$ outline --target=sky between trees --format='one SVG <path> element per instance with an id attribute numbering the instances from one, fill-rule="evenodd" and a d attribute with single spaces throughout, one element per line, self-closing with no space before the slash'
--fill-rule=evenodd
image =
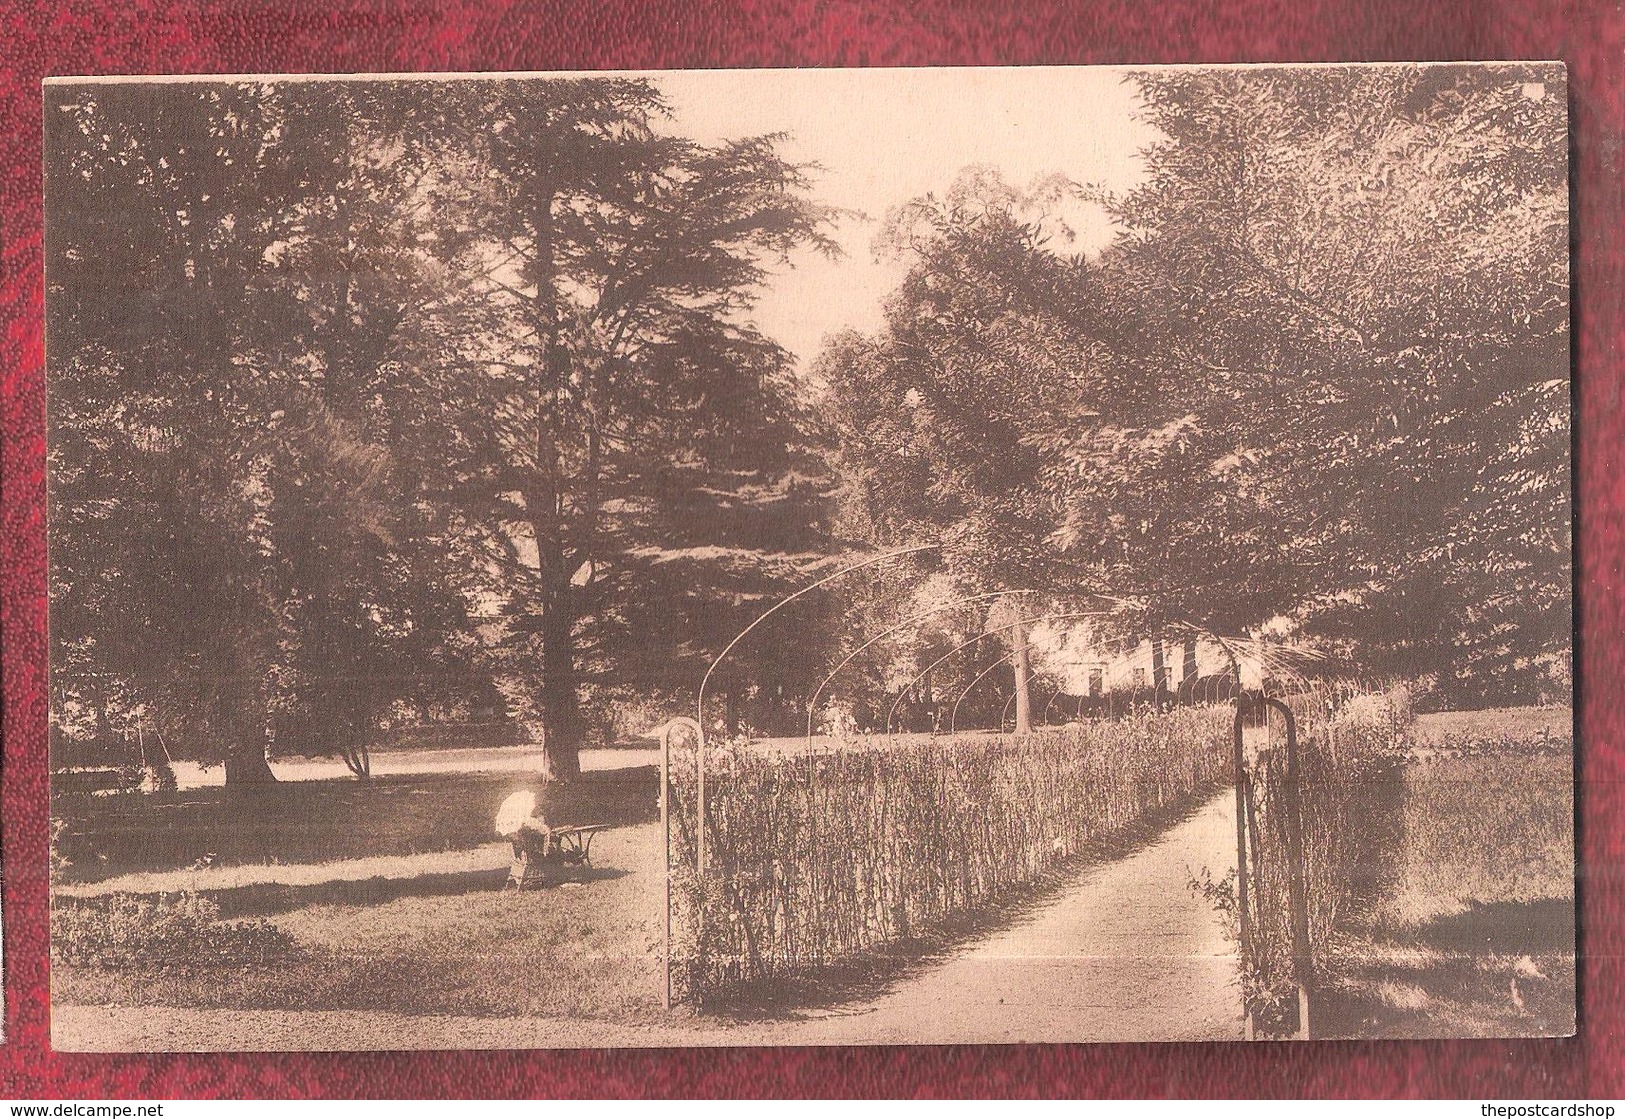
<path id="1" fill-rule="evenodd" d="M 907 273 L 906 260 L 877 258 L 871 245 L 889 210 L 910 199 L 947 189 L 964 167 L 978 163 L 996 168 L 1009 183 L 1023 187 L 1042 176 L 1058 174 L 1120 194 L 1139 184 L 1145 170 L 1139 152 L 1159 135 L 1139 115 L 1138 97 L 1128 71 L 1117 68 L 1032 67 L 1024 68 L 721 71 L 667 72 L 658 79 L 672 106 L 670 129 L 709 142 L 753 134 L 785 132 L 784 153 L 792 162 L 820 165 L 810 176 L 817 198 L 846 212 L 831 233 L 845 255 L 833 261 L 805 248 L 792 255 L 792 268 L 774 270 L 753 315 L 766 332 L 808 365 L 826 336 L 845 328 L 872 330 L 880 324 L 885 299 Z M 1075 201 L 1062 213 L 1076 240 L 1056 236 L 1056 249 L 1097 254 L 1117 232 L 1102 207 Z"/>

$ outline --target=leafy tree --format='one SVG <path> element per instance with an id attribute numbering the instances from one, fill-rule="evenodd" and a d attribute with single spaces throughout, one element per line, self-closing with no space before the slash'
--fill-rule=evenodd
<path id="1" fill-rule="evenodd" d="M 456 599 L 435 588 L 436 549 L 422 547 L 421 489 L 412 470 L 384 449 L 391 425 L 378 391 L 399 326 L 430 294 L 418 278 L 428 271 L 403 214 L 424 202 L 428 154 L 388 140 L 379 104 L 363 87 L 214 85 L 53 87 L 48 130 L 51 205 L 48 251 L 52 410 L 53 624 L 59 644 L 58 676 L 92 703 L 146 710 L 182 751 L 225 763 L 229 784 L 269 781 L 265 748 L 275 709 L 309 704 L 286 692 L 299 681 L 328 681 L 327 715 L 305 725 L 366 727 L 386 700 L 369 657 L 415 648 L 419 673 L 457 615 Z M 381 611 L 406 609 L 406 588 L 416 615 L 409 640 L 383 623 Z M 308 740 L 299 748 L 352 751 L 351 739 Z M 330 614 L 337 596 L 363 611 L 362 621 Z M 317 632 L 325 622 L 348 629 L 337 643 Z"/>
<path id="2" fill-rule="evenodd" d="M 239 332 L 252 329 L 248 278 L 277 235 L 272 216 L 228 214 L 230 180 L 262 159 L 268 109 L 242 88 L 191 91 L 183 104 L 150 106 L 123 87 L 92 95 L 67 88 L 49 116 L 51 224 L 47 232 L 53 437 L 53 623 L 67 653 L 59 663 L 70 681 L 81 673 L 101 678 L 101 694 L 127 685 L 165 719 L 173 713 L 205 756 L 225 757 L 234 780 L 264 770 L 264 670 L 274 615 L 265 560 L 256 532 L 263 442 L 256 432 L 273 409 L 264 383 L 238 369 Z M 158 147 L 165 129 L 173 130 L 172 143 Z"/>
<path id="3" fill-rule="evenodd" d="M 1150 120 L 1169 138 L 1149 153 L 1147 185 L 1113 206 L 1128 234 L 1108 265 L 1152 343 L 1163 418 L 1181 417 L 1182 437 L 1161 449 L 1143 437 L 1128 444 L 1176 474 L 1159 496 L 1168 528 L 1148 534 L 1179 566 L 1201 598 L 1220 597 L 1226 570 L 1254 624 L 1273 612 L 1343 613 L 1360 647 L 1395 669 L 1412 673 L 1452 663 L 1487 671 L 1482 645 L 1511 639 L 1526 654 L 1567 645 L 1566 141 L 1561 73 L 1550 68 L 1510 66 L 1485 72 L 1445 67 L 1290 71 L 1167 73 L 1138 78 Z M 1167 595 L 1186 616 L 1204 616 L 1199 600 Z"/>
<path id="4" fill-rule="evenodd" d="M 1043 456 L 1031 438 L 1043 418 L 1093 393 L 1088 339 L 1074 329 L 1071 313 L 1078 295 L 1074 265 L 1048 247 L 1065 230 L 1054 214 L 1066 186 L 1057 180 L 1041 181 L 1028 191 L 1012 190 L 989 167 L 968 168 L 943 196 L 916 200 L 892 211 L 877 241 L 877 249 L 910 260 L 910 270 L 889 303 L 884 328 L 871 338 L 848 332 L 831 340 L 816 367 L 842 447 L 842 465 L 856 493 L 854 520 L 879 542 L 937 540 L 949 570 L 965 591 L 1042 590 L 1061 595 L 1097 590 L 1100 569 L 1058 559 L 1046 544 L 1059 511 L 1042 484 Z M 1017 726 L 1026 728 L 1032 715 L 1024 694 L 1016 705 Z M 1013 632 L 1013 661 L 1025 663 L 1022 634 Z M 1025 694 L 1027 673 L 1017 666 L 1012 683 Z"/>
<path id="5" fill-rule="evenodd" d="M 586 729 L 583 690 L 595 675 L 631 665 L 662 575 L 689 567 L 696 589 L 733 564 L 755 581 L 785 565 L 764 552 L 769 543 L 740 526 L 740 510 L 755 503 L 784 514 L 768 531 L 785 550 L 804 548 L 809 526 L 797 503 L 803 488 L 785 482 L 806 439 L 795 423 L 786 354 L 748 322 L 748 311 L 768 264 L 807 242 L 828 247 L 821 230 L 827 214 L 804 199 L 804 173 L 778 156 L 773 136 L 707 147 L 658 131 L 659 93 L 644 80 L 587 80 L 498 83 L 474 89 L 466 143 L 488 186 L 479 201 L 479 249 L 488 264 L 461 320 L 444 317 L 439 337 L 462 409 L 479 420 L 459 426 L 464 508 L 491 528 L 490 553 L 511 619 L 510 668 L 543 731 L 548 764 L 557 775 L 573 774 Z"/>
<path id="6" fill-rule="evenodd" d="M 610 81 L 222 84 L 58 88 L 50 133 L 55 615 L 64 659 L 97 697 L 160 712 L 203 757 L 225 759 L 230 782 L 269 780 L 262 746 L 273 723 L 302 748 L 337 751 L 364 775 L 367 743 L 389 711 L 435 690 L 478 689 L 495 666 L 542 725 L 551 768 L 573 773 L 589 705 L 628 685 L 690 665 L 774 583 L 823 548 L 816 427 L 798 408 L 785 354 L 747 321 L 766 264 L 822 236 L 826 214 L 803 198 L 803 171 L 782 161 L 771 136 L 709 148 L 660 132 L 661 98 L 649 82 Z M 663 622 L 688 615 L 712 624 L 684 635 Z"/>
<path id="7" fill-rule="evenodd" d="M 1145 184 L 1123 198 L 1076 190 L 1109 210 L 1123 232 L 1097 262 L 1063 255 L 1047 243 L 1043 195 L 1014 191 L 976 169 L 943 198 L 914 202 L 893 226 L 916 259 L 877 336 L 839 338 L 824 355 L 850 469 L 873 508 L 878 533 L 943 534 L 976 585 L 1103 588 L 1126 601 L 1120 624 L 1156 636 L 1167 629 L 1239 632 L 1284 613 L 1349 639 L 1367 662 L 1415 672 L 1453 663 L 1476 672 L 1536 658 L 1567 644 L 1567 534 L 1563 127 L 1561 74 L 1511 65 L 1488 73 L 1451 69 L 1180 71 L 1137 75 L 1148 118 L 1164 138 L 1147 152 Z"/>
<path id="8" fill-rule="evenodd" d="M 879 540 L 909 540 L 946 526 L 949 561 L 976 582 L 1014 587 L 1040 580 L 1064 586 L 1073 573 L 1055 570 L 1041 543 L 1055 520 L 1055 508 L 1040 486 L 1041 456 L 1028 440 L 1034 425 L 1051 409 L 1087 393 L 1088 368 L 1068 312 L 1073 296 L 1068 265 L 1046 247 L 1053 183 L 1029 195 L 1011 190 L 986 168 L 971 168 L 941 200 L 929 197 L 893 211 L 878 244 L 913 261 L 909 273 L 889 303 L 885 328 L 871 339 L 850 332 L 833 339 L 819 361 L 818 378 L 831 387 L 829 407 L 840 435 L 848 473 L 863 493 L 861 516 Z"/>

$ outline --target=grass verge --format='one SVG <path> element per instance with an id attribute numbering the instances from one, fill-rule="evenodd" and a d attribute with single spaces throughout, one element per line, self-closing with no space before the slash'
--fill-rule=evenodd
<path id="1" fill-rule="evenodd" d="M 1561 1036 L 1573 1033 L 1575 1014 L 1573 782 L 1571 720 L 1565 709 L 1527 709 L 1426 716 L 1418 727 L 1422 748 L 1405 769 L 1401 817 L 1403 836 L 1394 886 L 1364 921 L 1351 923 L 1323 990 L 1323 1033 L 1333 1037 Z"/>

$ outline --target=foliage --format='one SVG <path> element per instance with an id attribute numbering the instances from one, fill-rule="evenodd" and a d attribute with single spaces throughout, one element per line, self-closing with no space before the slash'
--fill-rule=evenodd
<path id="1" fill-rule="evenodd" d="M 872 338 L 848 332 L 829 341 L 814 376 L 827 386 L 829 419 L 840 441 L 843 465 L 853 487 L 852 522 L 881 541 L 939 537 L 951 570 L 976 587 L 1079 590 L 1077 566 L 1058 566 L 1043 546 L 1060 514 L 1040 483 L 1044 457 L 1031 438 L 1037 426 L 1098 395 L 1090 342 L 1075 325 L 1083 295 L 1074 269 L 1047 249 L 1060 182 L 1044 182 L 1028 193 L 1011 189 L 989 168 L 968 168 L 941 199 L 929 195 L 890 214 L 877 246 L 912 262 L 910 271 L 888 303 L 885 327 Z"/>
<path id="2" fill-rule="evenodd" d="M 541 723 L 553 768 L 572 773 L 585 728 L 579 706 L 604 675 L 669 688 L 766 592 L 820 554 L 820 478 L 781 350 L 748 322 L 765 270 L 804 243 L 828 246 L 802 170 L 781 159 L 773 136 L 704 146 L 664 132 L 661 95 L 645 80 L 446 83 L 205 83 L 52 87 L 48 117 L 53 632 L 57 635 L 58 720 L 101 742 L 107 721 L 144 715 L 186 756 L 226 762 L 228 781 L 270 781 L 265 749 L 338 753 L 363 776 L 371 743 L 396 710 L 493 703 L 498 684 L 519 716 Z"/>
<path id="3" fill-rule="evenodd" d="M 1122 233 L 1097 259 L 1068 256 L 1056 246 L 1052 180 L 1024 193 L 972 168 L 947 194 L 904 206 L 888 230 L 913 263 L 878 333 L 832 340 L 819 367 L 831 391 L 845 465 L 876 538 L 908 532 L 942 539 L 955 564 L 984 584 L 1106 591 L 1126 601 L 1121 627 L 1154 634 L 1170 624 L 1235 635 L 1286 614 L 1378 673 L 1476 678 L 1480 696 L 1545 668 L 1567 648 L 1569 572 L 1566 191 L 1562 74 L 1548 67 L 1507 65 L 1484 71 L 1436 68 L 1144 72 L 1134 77 L 1158 140 L 1145 154 L 1145 182 L 1123 197 L 1073 188 L 1113 217 Z"/>
<path id="4" fill-rule="evenodd" d="M 476 422 L 459 426 L 460 495 L 485 531 L 486 561 L 501 573 L 500 608 L 509 616 L 507 651 L 523 703 L 542 724 L 551 766 L 572 773 L 586 726 L 581 710 L 582 686 L 605 677 L 624 683 L 674 649 L 688 679 L 694 678 L 692 649 L 711 647 L 748 597 L 795 569 L 793 556 L 815 550 L 816 467 L 806 464 L 785 353 L 751 325 L 748 316 L 768 267 L 805 243 L 831 249 L 821 230 L 830 215 L 805 199 L 806 174 L 778 155 L 778 137 L 754 137 L 708 147 L 662 131 L 663 101 L 652 83 L 627 79 L 507 83 L 474 86 L 461 140 L 477 168 L 479 222 L 470 232 L 483 267 L 432 334 L 432 346 L 448 354 L 446 390 Z M 702 618 L 697 634 L 673 624 Z"/>
<path id="5" fill-rule="evenodd" d="M 47 238 L 51 390 L 52 587 L 59 717 L 143 714 L 185 756 L 225 762 L 230 781 L 269 781 L 263 755 L 274 723 L 302 717 L 307 749 L 330 749 L 369 731 L 386 699 L 434 687 L 428 661 L 456 688 L 467 627 L 457 572 L 457 543 L 423 502 L 422 471 L 401 442 L 390 356 L 409 317 L 433 297 L 434 283 L 404 213 L 440 198 L 427 166 L 440 154 L 430 140 L 389 147 L 378 134 L 411 131 L 417 97 L 393 102 L 365 86 L 269 88 L 245 82 L 58 88 L 49 97 L 47 144 L 52 205 Z M 317 696 L 312 682 L 329 682 L 340 694 Z"/>
<path id="6" fill-rule="evenodd" d="M 1315 602 L 1334 615 L 1352 607 L 1350 636 L 1389 652 L 1370 667 L 1409 673 L 1464 632 L 1468 651 L 1506 624 L 1485 616 L 1506 598 L 1505 580 L 1474 578 L 1489 567 L 1524 579 L 1525 612 L 1512 631 L 1527 651 L 1566 640 L 1567 621 L 1552 617 L 1567 593 L 1566 183 L 1561 74 L 1549 68 L 1507 67 L 1480 74 L 1448 69 L 1330 69 L 1311 81 L 1287 71 L 1144 74 L 1138 79 L 1148 118 L 1168 139 L 1149 151 L 1147 184 L 1110 205 L 1130 235 L 1107 267 L 1129 292 L 1138 330 L 1153 342 L 1154 422 L 1120 424 L 1125 435 L 1159 436 L 1154 461 L 1176 472 L 1159 495 L 1168 528 L 1147 541 L 1185 564 L 1213 552 L 1179 545 L 1181 536 L 1219 525 L 1215 546 L 1267 591 L 1244 625 Z M 1076 526 L 1089 541 L 1093 518 Z"/>
<path id="7" fill-rule="evenodd" d="M 1243 632 L 1284 614 L 1372 672 L 1438 675 L 1448 698 L 1560 692 L 1568 682 L 1566 155 L 1562 74 L 1542 65 L 1149 72 L 1132 77 L 1156 134 L 1139 188 L 1116 198 L 1052 175 L 1018 190 L 984 166 L 888 215 L 876 247 L 910 264 L 877 333 L 835 337 L 808 379 L 750 321 L 756 293 L 794 250 L 829 250 L 830 211 L 810 200 L 812 170 L 786 161 L 773 135 L 703 145 L 674 134 L 656 84 L 628 78 L 440 83 L 226 82 L 52 86 L 47 113 L 54 715 L 77 743 L 109 744 L 144 722 L 184 757 L 225 762 L 231 782 L 270 780 L 265 752 L 338 753 L 360 774 L 385 727 L 468 706 L 502 707 L 541 730 L 552 768 L 569 775 L 588 733 L 613 734 L 617 706 L 653 695 L 684 701 L 712 656 L 782 590 L 824 572 L 849 541 L 941 544 L 941 584 L 912 564 L 852 584 L 873 598 L 808 595 L 777 619 L 797 641 L 757 641 L 713 680 L 724 725 L 788 730 L 823 672 L 873 634 L 957 589 L 1043 591 L 1049 610 L 1111 594 L 1121 633 Z M 864 651 L 840 686 L 859 694 L 891 693 L 986 621 L 954 613 Z M 1070 256 L 1060 215 L 1080 203 L 1105 209 L 1122 234 L 1096 257 Z M 976 678 L 978 646 L 913 691 L 911 705 Z"/>
<path id="8" fill-rule="evenodd" d="M 120 894 L 84 901 L 59 899 L 53 904 L 51 946 L 52 964 L 117 969 L 209 970 L 220 967 L 280 963 L 299 955 L 291 938 L 264 919 L 221 921 L 217 904 L 195 893 L 147 895 Z"/>
<path id="9" fill-rule="evenodd" d="M 845 749 L 806 756 L 768 756 L 746 748 L 707 755 L 707 869 L 697 876 L 694 754 L 674 758 L 674 864 L 678 983 L 689 999 L 703 1000 L 745 987 L 758 990 L 939 929 L 953 917 L 975 913 L 1152 816 L 1186 806 L 1224 779 L 1228 754 L 1228 711 L 1188 708 L 1166 715 L 1087 724 L 1024 736 L 979 736 Z"/>

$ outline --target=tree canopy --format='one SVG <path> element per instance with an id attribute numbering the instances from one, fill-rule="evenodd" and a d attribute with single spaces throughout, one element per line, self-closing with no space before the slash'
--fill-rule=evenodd
<path id="1" fill-rule="evenodd" d="M 1097 640 L 1180 637 L 1286 628 L 1317 635 L 1368 672 L 1440 675 L 1459 691 L 1504 695 L 1562 664 L 1569 636 L 1566 134 L 1560 69 L 1510 65 L 1163 70 L 1129 74 L 1152 134 L 1137 186 L 1110 195 L 1068 167 L 1021 187 L 975 165 L 941 193 L 903 201 L 882 221 L 875 250 L 908 263 L 878 331 L 835 335 L 805 371 L 754 323 L 757 296 L 798 251 L 832 252 L 835 218 L 777 135 L 704 143 L 683 136 L 652 79 L 53 83 L 47 95 L 47 259 L 54 682 L 58 725 L 105 738 L 133 718 L 239 783 L 269 780 L 272 752 L 339 754 L 364 777 L 370 748 L 390 725 L 497 710 L 536 729 L 553 773 L 573 774 L 584 741 L 640 729 L 638 712 L 687 699 L 717 651 L 766 607 L 866 547 L 938 544 L 932 563 L 875 567 L 783 612 L 780 632 L 714 676 L 724 724 L 792 732 L 830 669 L 847 673 L 828 689 L 929 708 L 937 684 L 970 687 L 1006 633 L 1019 662 L 1026 632 L 989 618 L 1069 617 L 1108 606 Z M 1082 206 L 1105 213 L 1118 233 L 1101 251 L 1073 252 L 1065 222 Z M 1004 697 L 976 693 L 991 719 Z"/>
<path id="2" fill-rule="evenodd" d="M 1102 588 L 1133 601 L 1124 623 L 1152 631 L 1175 624 L 1234 634 L 1282 614 L 1344 640 L 1375 670 L 1508 674 L 1566 647 L 1568 633 L 1566 163 L 1560 72 L 1512 65 L 1485 73 L 1455 68 L 1385 69 L 1174 71 L 1135 74 L 1147 118 L 1162 138 L 1146 152 L 1143 183 L 1123 197 L 1074 186 L 1077 197 L 1104 207 L 1122 232 L 1097 259 L 1057 252 L 1046 235 L 1045 191 L 1015 191 L 975 168 L 946 196 L 921 199 L 904 211 L 913 264 L 877 336 L 840 338 L 823 357 L 849 457 L 878 524 L 938 533 L 982 579 Z"/>
<path id="3" fill-rule="evenodd" d="M 666 133 L 659 93 L 645 80 L 585 79 L 440 83 L 301 82 L 54 87 L 49 111 L 53 625 L 60 641 L 59 685 L 98 712 L 121 706 L 173 724 L 192 751 L 227 764 L 228 780 L 266 780 L 265 737 L 280 723 L 296 738 L 278 748 L 342 753 L 364 768 L 366 742 L 393 707 L 496 697 L 543 729 L 551 768 L 571 774 L 587 728 L 580 705 L 605 673 L 625 685 L 693 640 L 650 620 L 662 569 L 687 570 L 688 587 L 723 618 L 822 539 L 817 513 L 823 480 L 790 387 L 787 355 L 751 325 L 748 310 L 769 266 L 803 243 L 828 247 L 804 177 L 765 136 L 708 147 Z"/>

